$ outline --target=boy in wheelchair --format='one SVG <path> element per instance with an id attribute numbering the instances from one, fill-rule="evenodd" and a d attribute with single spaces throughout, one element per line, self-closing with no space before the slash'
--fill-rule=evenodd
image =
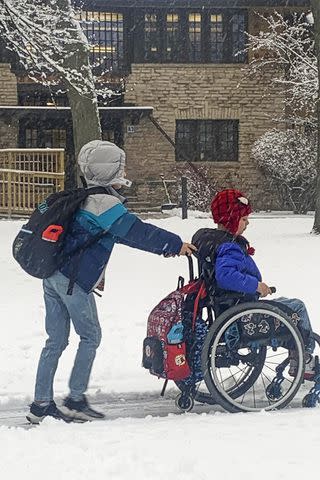
<path id="1" fill-rule="evenodd" d="M 205 277 L 207 289 L 213 289 L 215 298 L 225 299 L 218 306 L 219 310 L 218 314 L 233 304 L 241 302 L 254 301 L 272 294 L 272 288 L 262 281 L 262 276 L 252 257 L 254 250 L 242 235 L 249 223 L 248 217 L 252 211 L 250 202 L 242 192 L 234 189 L 228 189 L 220 192 L 212 199 L 211 209 L 214 222 L 218 225 L 218 229 L 201 229 L 192 237 L 192 243 L 197 247 L 199 266 Z M 279 297 L 271 302 L 286 310 L 297 324 L 305 343 L 306 359 L 306 364 L 304 376 L 305 380 L 313 380 L 315 372 L 315 362 L 312 354 L 315 346 L 311 325 L 307 310 L 302 300 Z M 291 351 L 289 375 L 295 375 L 297 365 L 295 351 Z M 238 292 L 240 296 L 230 294 L 232 292 Z M 228 291 L 229 295 L 225 295 Z"/>

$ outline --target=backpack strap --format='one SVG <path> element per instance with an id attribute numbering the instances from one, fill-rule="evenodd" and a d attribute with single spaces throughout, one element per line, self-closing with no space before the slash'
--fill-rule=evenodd
<path id="1" fill-rule="evenodd" d="M 192 328 L 193 332 L 195 330 L 195 326 L 197 314 L 198 312 L 200 299 L 204 299 L 207 295 L 205 284 L 205 283 L 203 280 L 202 282 L 196 297 L 195 299 L 193 313 L 192 324 Z"/>
<path id="2" fill-rule="evenodd" d="M 206 287 L 204 281 L 200 279 L 193 281 L 179 289 L 179 291 L 183 294 L 188 294 L 197 293 L 194 303 L 192 322 L 192 330 L 196 329 L 195 328 L 195 324 L 198 311 L 199 307 L 199 303 L 201 299 L 204 299 L 207 295 Z"/>
<path id="3" fill-rule="evenodd" d="M 198 292 L 200 287 L 201 287 L 202 282 L 203 281 L 198 279 L 190 282 L 186 285 L 181 288 L 178 289 L 180 293 L 185 294 L 190 294 Z"/>

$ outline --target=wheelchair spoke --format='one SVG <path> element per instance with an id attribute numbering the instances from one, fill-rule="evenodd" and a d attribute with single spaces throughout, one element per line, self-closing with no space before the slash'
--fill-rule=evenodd
<path id="1" fill-rule="evenodd" d="M 243 373 L 246 369 L 246 367 L 245 367 L 242 369 L 240 369 L 237 365 L 238 371 L 239 372 L 235 372 L 233 375 L 229 367 L 229 371 L 231 372 L 231 376 L 230 374 L 226 379 L 225 377 L 222 381 L 222 377 L 221 379 L 222 383 L 224 383 L 230 379 L 230 378 L 234 378 L 234 375 L 238 375 L 236 374 L 241 373 L 239 374 Z M 221 374 L 220 370 L 219 368 L 220 376 Z"/>
<path id="2" fill-rule="evenodd" d="M 262 371 L 260 376 L 263 384 L 263 387 L 265 393 L 266 391 L 266 385 L 263 377 L 263 373 Z M 271 403 L 267 395 L 266 395 L 269 406 L 271 405 Z"/>
<path id="3" fill-rule="evenodd" d="M 248 392 L 249 391 L 245 391 L 243 395 L 242 396 L 240 403 L 243 405 L 244 399 L 246 395 Z"/>
<path id="4" fill-rule="evenodd" d="M 267 364 L 274 365 L 279 365 L 279 363 L 277 362 L 271 362 L 268 360 L 267 362 L 267 359 L 265 363 Z"/>
<path id="5" fill-rule="evenodd" d="M 262 376 L 264 376 L 265 377 L 267 381 L 271 383 L 272 382 L 272 378 L 271 380 L 262 370 L 261 375 Z"/>
<path id="6" fill-rule="evenodd" d="M 275 369 L 270 367 L 265 363 L 265 367 L 269 369 L 270 370 L 275 374 Z"/>
<path id="7" fill-rule="evenodd" d="M 254 405 L 256 408 L 256 404 L 255 391 L 255 385 L 254 383 L 252 387 L 253 391 L 253 395 Z"/>
<path id="8" fill-rule="evenodd" d="M 268 358 L 270 358 L 280 356 L 285 354 L 282 352 L 280 353 L 279 353 L 272 355 L 268 356 Z M 268 347 L 268 350 L 272 349 L 270 348 L 272 347 Z"/>

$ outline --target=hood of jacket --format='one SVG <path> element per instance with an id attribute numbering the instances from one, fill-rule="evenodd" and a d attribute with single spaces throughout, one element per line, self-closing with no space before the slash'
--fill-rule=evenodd
<path id="1" fill-rule="evenodd" d="M 129 187 L 131 186 L 132 182 L 125 178 L 125 152 L 113 143 L 107 141 L 95 140 L 84 145 L 81 149 L 78 158 L 78 163 L 82 173 L 89 186 L 109 186 L 117 184 Z"/>

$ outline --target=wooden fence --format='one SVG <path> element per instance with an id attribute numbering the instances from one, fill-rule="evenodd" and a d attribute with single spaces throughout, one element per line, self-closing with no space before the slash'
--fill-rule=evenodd
<path id="1" fill-rule="evenodd" d="M 41 203 L 48 195 L 64 188 L 64 149 L 0 149 L 0 214 L 5 214 L 10 217 L 13 215 L 29 215 L 39 203 Z"/>

